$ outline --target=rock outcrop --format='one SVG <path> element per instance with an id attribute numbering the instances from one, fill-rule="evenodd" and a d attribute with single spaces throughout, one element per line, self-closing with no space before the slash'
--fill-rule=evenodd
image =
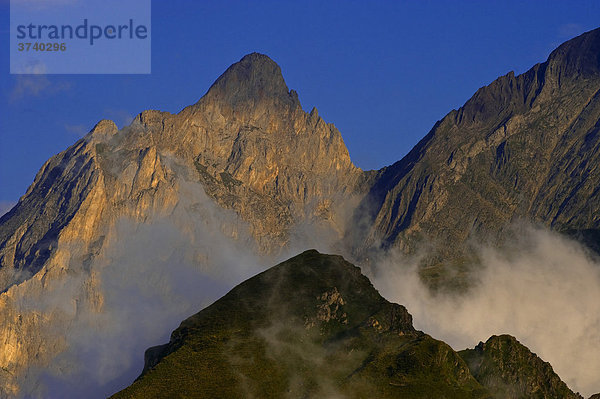
<path id="1" fill-rule="evenodd" d="M 510 335 L 491 336 L 485 343 L 481 342 L 473 349 L 469 349 L 458 352 L 468 365 L 471 372 L 476 379 L 493 394 L 494 398 L 503 399 L 548 398 L 583 399 L 580 395 L 572 392 L 567 386 L 554 372 L 550 364 L 545 362 Z"/>

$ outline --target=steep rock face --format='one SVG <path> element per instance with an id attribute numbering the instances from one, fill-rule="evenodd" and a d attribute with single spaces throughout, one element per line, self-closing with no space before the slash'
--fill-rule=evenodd
<path id="1" fill-rule="evenodd" d="M 47 260 L 55 248 L 61 232 L 70 225 L 77 225 L 83 229 L 81 239 L 90 240 L 103 209 L 95 209 L 96 215 L 88 214 L 90 207 L 95 207 L 98 197 L 102 196 L 102 177 L 98 172 L 97 160 L 91 148 L 81 140 L 68 150 L 53 157 L 45 163 L 27 192 L 15 207 L 0 219 L 0 258 L 1 288 L 2 292 L 13 283 L 17 283 L 37 272 Z M 86 219 L 85 227 L 81 219 Z"/>
<path id="2" fill-rule="evenodd" d="M 449 346 L 413 329 L 411 316 L 403 306 L 391 303 L 382 298 L 359 269 L 337 256 L 323 255 L 311 249 L 242 283 L 212 305 L 186 320 L 174 331 L 168 344 L 150 349 L 146 352 L 146 364 L 143 374 L 130 387 L 113 396 L 117 398 L 168 397 L 228 397 L 297 398 L 342 396 L 352 398 L 376 397 L 383 398 L 405 397 L 418 398 L 488 398 L 488 394 L 471 376 L 464 362 Z"/>
<path id="3" fill-rule="evenodd" d="M 550 364 L 545 362 L 520 343 L 514 337 L 507 335 L 491 336 L 485 343 L 480 343 L 473 349 L 469 349 L 459 352 L 461 356 L 467 363 L 474 377 L 498 399 L 553 398 L 561 398 L 584 399 L 580 395 L 572 392 L 567 386 L 554 372 Z"/>
<path id="4" fill-rule="evenodd" d="M 254 53 L 247 56 L 229 68 L 216 82 L 199 102 L 175 115 L 163 113 L 142 113 L 135 122 L 143 125 L 158 147 L 167 149 L 186 161 L 189 166 L 194 165 L 208 193 L 223 207 L 236 210 L 256 230 L 255 235 L 265 248 L 287 242 L 286 231 L 293 223 L 306 218 L 310 219 L 314 217 L 331 220 L 335 229 L 341 230 L 343 221 L 334 217 L 332 203 L 355 192 L 357 186 L 363 179 L 362 172 L 353 165 L 339 132 L 333 125 L 325 123 L 316 110 L 306 113 L 302 110 L 296 92 L 288 90 L 278 66 L 266 56 Z"/>
<path id="5" fill-rule="evenodd" d="M 41 169 L 32 185 L 16 206 L 0 220 L 0 266 L 4 275 L 2 289 L 6 289 L 13 279 L 6 274 L 13 269 L 33 274 L 39 270 L 55 248 L 60 234 L 82 210 L 83 202 L 96 200 L 99 214 L 96 218 L 81 216 L 86 219 L 85 232 L 77 237 L 87 244 L 99 237 L 92 237 L 100 227 L 91 220 L 98 222 L 123 214 L 135 215 L 141 221 L 153 214 L 153 204 L 168 209 L 161 196 L 171 197 L 162 186 L 168 172 L 171 178 L 179 177 L 202 182 L 206 192 L 225 208 L 233 209 L 252 226 L 256 238 L 266 252 L 286 243 L 287 228 L 304 217 L 333 218 L 331 204 L 336 198 L 353 193 L 363 174 L 353 165 L 339 132 L 333 125 L 325 123 L 315 110 L 308 114 L 302 110 L 296 92 L 288 90 L 278 65 L 264 55 L 252 53 L 230 67 L 215 83 L 200 101 L 176 114 L 157 111 L 144 111 L 136 117 L 132 125 L 119 131 L 112 121 L 101 121 L 87 136 L 65 151 L 51 158 Z M 120 208 L 104 216 L 100 213 L 114 205 Z"/>
<path id="6" fill-rule="evenodd" d="M 0 331 L 0 368 L 7 372 L 0 375 L 0 385 L 7 387 L 4 394 L 14 394 L 16 380 L 28 366 L 45 364 L 68 343 L 52 327 L 66 325 L 79 314 L 102 311 L 102 295 L 96 267 L 109 247 L 120 239 L 115 226 L 122 221 L 137 224 L 149 223 L 159 218 L 173 219 L 178 213 L 178 228 L 193 235 L 195 221 L 203 219 L 194 191 L 204 192 L 221 207 L 234 212 L 238 218 L 220 227 L 227 236 L 239 237 L 247 225 L 258 253 L 275 254 L 290 241 L 290 229 L 300 223 L 312 223 L 341 234 L 343 222 L 335 213 L 335 203 L 354 194 L 362 179 L 362 171 L 353 165 L 338 130 L 318 116 L 316 109 L 309 113 L 303 112 L 295 92 L 288 90 L 278 66 L 266 56 L 254 53 L 231 66 L 215 83 L 200 101 L 176 114 L 151 110 L 140 113 L 129 126 L 119 130 L 112 121 L 102 120 L 83 138 L 45 163 L 26 193 L 12 210 L 0 219 L 0 317 L 3 321 Z M 42 303 L 50 288 L 72 280 L 79 287 L 72 287 L 74 308 L 55 312 L 37 306 L 26 308 L 23 303 Z M 186 213 L 194 216 L 186 220 Z"/>
<path id="7" fill-rule="evenodd" d="M 599 174 L 598 170 L 600 119 L 600 28 L 562 44 L 550 55 L 547 61 L 518 76 L 511 73 L 482 88 L 458 111 L 453 111 L 436 124 L 426 137 L 402 160 L 380 171 L 368 195 L 359 207 L 354 220 L 362 222 L 363 229 L 351 232 L 352 239 L 362 243 L 362 249 L 373 245 L 387 247 L 396 246 L 411 252 L 424 238 L 447 248 L 457 248 L 472 235 L 483 237 L 496 235 L 511 220 L 524 219 L 542 223 L 558 230 L 598 229 L 600 222 Z"/>

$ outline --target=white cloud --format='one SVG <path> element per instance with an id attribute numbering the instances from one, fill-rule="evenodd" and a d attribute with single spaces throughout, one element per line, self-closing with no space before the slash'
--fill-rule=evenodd
<path id="1" fill-rule="evenodd" d="M 598 379 L 600 372 L 600 265 L 578 244 L 552 232 L 528 227 L 502 250 L 482 247 L 479 254 L 482 262 L 482 272 L 477 276 L 479 282 L 466 296 L 432 295 L 421 283 L 416 272 L 417 261 L 391 255 L 379 268 L 373 283 L 387 299 L 405 305 L 413 316 L 416 327 L 449 343 L 455 350 L 461 350 L 486 340 L 492 335 L 506 333 L 514 336 L 530 349 L 552 365 L 555 371 L 571 388 L 588 396 L 600 390 Z"/>
<path id="2" fill-rule="evenodd" d="M 23 66 L 20 70 L 20 74 L 14 75 L 15 79 L 15 85 L 9 95 L 9 100 L 14 103 L 29 97 L 37 97 L 43 94 L 54 94 L 66 90 L 70 88 L 70 83 L 63 81 L 61 82 L 51 81 L 46 74 L 47 69 L 44 63 L 36 62 Z"/>
<path id="3" fill-rule="evenodd" d="M 124 218 L 120 220 L 107 236 L 115 238 L 89 266 L 83 266 L 75 261 L 69 264 L 70 272 L 65 279 L 48 281 L 43 294 L 43 301 L 30 297 L 20 299 L 20 311 L 51 312 L 69 321 L 49 325 L 39 333 L 50 342 L 57 335 L 65 337 L 68 347 L 43 368 L 31 367 L 20 381 L 23 397 L 80 397 L 95 398 L 106 397 L 130 384 L 142 371 L 144 350 L 149 347 L 167 342 L 170 334 L 182 320 L 198 311 L 223 295 L 232 287 L 268 266 L 272 262 L 256 255 L 247 227 L 233 212 L 221 209 L 206 196 L 198 183 L 182 183 L 179 203 L 169 217 L 159 217 L 142 224 Z M 103 300 L 100 313 L 91 309 L 89 297 L 81 289 L 92 286 Z M 82 310 L 73 316 L 73 302 Z"/>

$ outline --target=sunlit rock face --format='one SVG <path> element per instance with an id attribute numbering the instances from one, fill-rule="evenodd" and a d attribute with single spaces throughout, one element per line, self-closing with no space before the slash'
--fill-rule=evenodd
<path id="1" fill-rule="evenodd" d="M 85 137 L 65 151 L 51 158 L 42 168 L 26 194 L 12 211 L 2 218 L 0 233 L 0 261 L 4 275 L 3 290 L 14 281 L 10 272 L 37 272 L 55 250 L 59 240 L 80 240 L 89 245 L 99 238 L 107 222 L 126 215 L 142 221 L 155 214 L 168 214 L 178 202 L 178 180 L 203 183 L 204 190 L 224 208 L 235 210 L 243 220 L 250 222 L 255 237 L 265 252 L 287 243 L 287 227 L 307 216 L 333 218 L 331 204 L 335 199 L 354 192 L 363 173 L 352 164 L 339 131 L 319 117 L 315 108 L 311 113 L 303 112 L 295 92 L 288 90 L 278 66 L 266 56 L 254 52 L 230 67 L 199 102 L 175 114 L 150 110 L 140 113 L 130 126 L 118 131 L 113 122 L 103 120 Z"/>
<path id="2" fill-rule="evenodd" d="M 44 164 L 29 189 L 12 211 L 0 218 L 0 316 L 3 321 L 0 331 L 0 366 L 6 394 L 15 393 L 14 377 L 33 364 L 42 366 L 67 345 L 62 336 L 54 331 L 56 325 L 64 325 L 81 313 L 102 311 L 103 295 L 95 274 L 108 247 L 124 238 L 115 233 L 117 224 L 124 220 L 137 224 L 151 223 L 158 219 L 169 219 L 182 231 L 193 235 L 195 222 L 210 217 L 201 207 L 204 193 L 221 208 L 232 211 L 231 217 L 220 219 L 215 228 L 228 237 L 243 238 L 258 254 L 277 255 L 290 241 L 292 227 L 302 223 L 317 225 L 339 237 L 343 229 L 342 219 L 335 212 L 335 205 L 357 193 L 363 174 L 352 163 L 339 131 L 319 117 L 316 109 L 309 113 L 303 111 L 296 93 L 287 88 L 278 66 L 266 56 L 253 53 L 231 66 L 214 84 L 200 101 L 176 114 L 150 110 L 140 113 L 130 126 L 118 130 L 112 121 L 102 120 L 82 139 Z M 45 291 L 76 274 L 78 287 L 72 287 L 72 309 L 53 309 L 40 306 L 27 307 L 23 303 L 44 303 Z M 197 263 L 207 263 L 202 254 L 197 254 Z"/>

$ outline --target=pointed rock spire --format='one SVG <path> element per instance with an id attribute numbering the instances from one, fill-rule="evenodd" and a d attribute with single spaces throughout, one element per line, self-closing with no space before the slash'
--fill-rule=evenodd
<path id="1" fill-rule="evenodd" d="M 238 62 L 230 66 L 213 84 L 205 97 L 206 99 L 223 101 L 233 106 L 249 102 L 272 101 L 294 107 L 299 106 L 298 94 L 293 90 L 289 90 L 282 75 L 280 67 L 271 59 L 265 55 L 257 53 L 252 53 L 245 56 Z"/>

